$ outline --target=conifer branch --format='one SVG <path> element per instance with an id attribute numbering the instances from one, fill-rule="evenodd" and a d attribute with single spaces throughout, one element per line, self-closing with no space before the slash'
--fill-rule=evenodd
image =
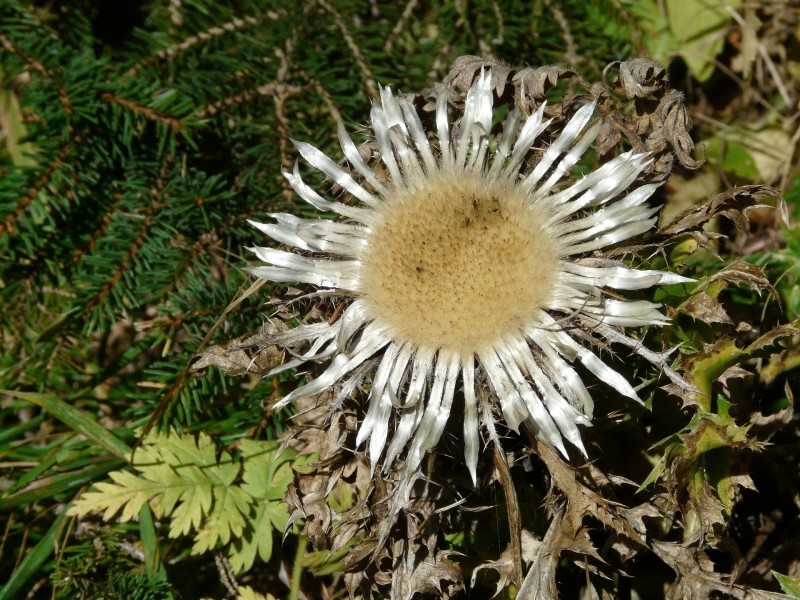
<path id="1" fill-rule="evenodd" d="M 99 225 L 95 228 L 91 235 L 87 244 L 82 248 L 77 249 L 73 254 L 72 259 L 73 263 L 77 264 L 83 255 L 90 252 L 96 247 L 97 241 L 107 229 L 111 222 L 111 218 L 116 210 L 118 203 L 122 196 L 118 193 L 114 195 L 114 202 L 109 205 L 107 209 L 101 217 Z"/>
<path id="2" fill-rule="evenodd" d="M 40 73 L 49 77 L 53 77 L 53 73 L 44 67 L 42 63 L 22 52 L 4 35 L 0 34 L 0 44 L 9 52 L 20 58 L 24 62 Z"/>
<path id="3" fill-rule="evenodd" d="M 189 252 L 175 269 L 175 275 L 163 290 L 160 295 L 165 302 L 177 287 L 181 280 L 185 278 L 191 267 L 195 265 L 198 258 L 214 245 L 219 243 L 221 238 L 216 229 L 202 236 L 200 242 L 193 246 Z"/>
<path id="4" fill-rule="evenodd" d="M 138 62 L 126 72 L 125 77 L 129 78 L 135 76 L 144 68 L 159 60 L 169 61 L 178 54 L 189 49 L 198 44 L 223 35 L 227 33 L 231 33 L 249 26 L 257 25 L 261 20 L 252 16 L 246 16 L 235 18 L 221 25 L 212 27 L 205 31 L 199 32 L 178 43 L 157 51 L 153 55 Z M 280 18 L 277 14 L 271 11 L 267 14 L 272 18 Z"/>
<path id="5" fill-rule="evenodd" d="M 308 83 L 322 98 L 330 114 L 334 121 L 338 121 L 341 120 L 341 115 L 331 95 L 318 80 L 309 76 L 305 71 L 301 70 L 297 73 L 304 78 Z"/>
<path id="6" fill-rule="evenodd" d="M 333 17 L 335 23 L 353 56 L 357 65 L 362 73 L 364 83 L 371 98 L 376 101 L 379 97 L 379 91 L 373 74 L 367 63 L 361 50 L 355 41 L 340 13 L 333 8 L 326 0 L 317 0 L 318 4 Z"/>
<path id="7" fill-rule="evenodd" d="M 387 37 L 383 47 L 383 50 L 387 52 L 391 50 L 396 39 L 403 30 L 418 3 L 418 0 L 409 0 L 406 5 L 400 17 L 397 21 L 394 27 Z"/>
<path id="8" fill-rule="evenodd" d="M 286 96 L 276 96 L 273 98 L 275 109 L 275 114 L 278 125 L 278 144 L 281 164 L 284 171 L 291 169 L 292 161 L 288 154 L 289 136 L 289 122 L 284 109 L 285 106 Z"/>
<path id="9" fill-rule="evenodd" d="M 21 51 L 5 36 L 0 33 L 0 45 L 8 51 L 19 58 L 34 70 L 51 79 L 55 79 L 54 72 L 44 66 L 41 62 Z M 70 100 L 64 89 L 59 83 L 55 82 L 55 85 L 59 93 L 59 98 L 67 113 L 72 116 L 74 113 Z"/>
<path id="10" fill-rule="evenodd" d="M 579 57 L 577 53 L 575 41 L 570 28 L 568 19 L 558 6 L 550 0 L 545 0 L 545 4 L 552 13 L 554 19 L 558 24 L 561 30 L 563 40 L 565 45 L 564 60 L 568 65 L 573 66 L 577 65 L 579 61 Z"/>
<path id="11" fill-rule="evenodd" d="M 127 252 L 117 265 L 115 270 L 92 299 L 87 304 L 87 309 L 91 311 L 98 307 L 118 283 L 147 239 L 154 219 L 158 213 L 166 205 L 157 201 L 167 184 L 167 172 L 172 163 L 172 158 L 168 156 L 164 160 L 160 177 L 150 192 L 151 198 L 150 209 L 144 219 L 136 237 Z"/>
<path id="12" fill-rule="evenodd" d="M 147 331 L 155 328 L 168 329 L 179 328 L 188 323 L 201 318 L 218 315 L 224 307 L 214 306 L 209 306 L 208 308 L 194 310 L 183 313 L 178 313 L 171 315 L 138 322 L 136 326 L 137 331 Z"/>
<path id="13" fill-rule="evenodd" d="M 305 89 L 301 86 L 289 85 L 277 82 L 271 82 L 257 87 L 214 102 L 200 109 L 197 114 L 197 118 L 202 119 L 206 117 L 214 115 L 220 111 L 231 107 L 249 102 L 256 98 L 263 97 L 279 98 L 301 93 Z"/>
<path id="14" fill-rule="evenodd" d="M 69 143 L 63 147 L 56 156 L 47 166 L 41 175 L 34 184 L 20 200 L 18 206 L 11 213 L 7 215 L 3 223 L 0 223 L 0 235 L 6 232 L 10 234 L 14 234 L 14 223 L 19 219 L 39 193 L 46 187 L 67 155 L 74 147 L 73 143 Z M 77 136 L 72 142 L 79 143 L 82 139 Z"/>
<path id="15" fill-rule="evenodd" d="M 101 97 L 104 101 L 117 104 L 132 111 L 143 115 L 150 120 L 164 124 L 177 132 L 182 130 L 183 125 L 180 120 L 173 117 L 161 114 L 149 107 L 141 105 L 131 100 L 107 92 L 102 94 Z"/>

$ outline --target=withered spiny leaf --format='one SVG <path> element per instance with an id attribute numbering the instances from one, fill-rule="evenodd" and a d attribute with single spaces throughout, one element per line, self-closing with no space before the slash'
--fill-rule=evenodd
<path id="1" fill-rule="evenodd" d="M 604 119 L 596 142 L 596 149 L 599 157 L 603 157 L 607 156 L 615 148 L 619 145 L 622 139 L 622 132 L 616 127 L 612 121 L 608 119 Z"/>
<path id="2" fill-rule="evenodd" d="M 303 535 L 307 536 L 316 548 L 336 549 L 347 545 L 360 528 L 346 528 L 351 535 L 346 539 L 337 539 L 338 543 L 334 545 L 334 520 L 337 516 L 328 502 L 329 495 L 351 463 L 363 461 L 346 450 L 348 442 L 348 433 L 345 426 L 346 414 L 342 411 L 332 416 L 326 428 L 308 427 L 294 434 L 293 446 L 300 447 L 305 454 L 318 454 L 318 461 L 305 473 L 297 473 L 288 488 L 285 499 L 289 508 L 289 516 L 286 532 L 296 520 L 303 520 Z"/>
<path id="3" fill-rule="evenodd" d="M 704 291 L 701 291 L 691 296 L 686 302 L 681 305 L 680 310 L 690 316 L 697 321 L 712 324 L 718 324 L 733 325 L 733 322 L 725 310 L 720 302 Z"/>
<path id="4" fill-rule="evenodd" d="M 471 578 L 471 586 L 474 588 L 482 571 L 494 570 L 498 573 L 498 579 L 495 585 L 495 591 L 493 596 L 496 596 L 514 580 L 518 569 L 516 563 L 516 549 L 510 543 L 497 560 L 485 562 L 474 569 Z M 529 530 L 521 529 L 521 556 L 526 566 L 531 566 L 539 556 L 539 549 L 543 542 L 535 537 Z"/>
<path id="5" fill-rule="evenodd" d="M 669 79 L 666 69 L 660 64 L 650 58 L 637 58 L 619 63 L 619 72 L 616 83 L 627 98 L 632 100 L 642 98 L 652 98 L 665 92 L 669 86 Z M 613 62 L 607 69 L 617 64 Z"/>
<path id="6" fill-rule="evenodd" d="M 784 594 L 760 590 L 734 583 L 724 574 L 714 572 L 714 565 L 704 551 L 694 546 L 685 546 L 681 544 L 653 540 L 652 545 L 655 554 L 675 571 L 677 577 L 668 588 L 666 597 L 670 600 L 704 600 L 713 596 L 713 592 L 740 600 L 787 600 L 791 597 Z"/>
<path id="7" fill-rule="evenodd" d="M 227 343 L 213 346 L 196 355 L 191 359 L 188 369 L 191 374 L 202 375 L 208 367 L 213 366 L 220 368 L 228 374 L 234 376 L 241 376 L 247 374 L 264 375 L 284 362 L 282 348 L 278 346 L 284 341 L 281 337 L 291 335 L 281 321 L 275 320 L 264 325 L 257 333 L 236 338 Z"/>
<path id="8" fill-rule="evenodd" d="M 555 66 L 543 66 L 536 68 L 525 68 L 515 74 L 512 80 L 515 86 L 515 103 L 524 110 L 537 106 L 544 100 L 547 91 L 558 84 L 559 80 L 563 78 L 577 78 L 577 73 L 571 69 Z"/>
<path id="9" fill-rule="evenodd" d="M 248 374 L 263 375 L 283 363 L 283 351 L 276 346 L 267 347 L 253 352 L 248 352 L 241 348 L 235 348 L 227 343 L 213 346 L 195 356 L 189 366 L 189 372 L 196 375 L 201 375 L 211 366 L 219 368 L 229 375 L 234 376 L 242 376 Z"/>
<path id="10" fill-rule="evenodd" d="M 656 110 L 656 115 L 660 122 L 660 126 L 647 141 L 648 145 L 655 145 L 662 140 L 668 144 L 680 164 L 687 169 L 699 169 L 705 162 L 693 159 L 691 155 L 694 148 L 694 143 L 690 134 L 692 122 L 682 94 L 674 90 L 670 90 L 661 100 Z"/>
<path id="11" fill-rule="evenodd" d="M 732 221 L 738 231 L 747 234 L 750 228 L 750 224 L 747 215 L 750 210 L 770 206 L 761 202 L 762 197 L 775 198 L 780 205 L 784 202 L 779 191 L 771 187 L 763 185 L 750 185 L 730 189 L 715 196 L 710 202 L 690 207 L 679 214 L 668 224 L 659 230 L 650 242 L 688 233 L 694 233 L 703 247 L 710 249 L 708 242 L 713 234 L 701 230 L 711 220 L 719 216 L 723 216 Z"/>
<path id="12" fill-rule="evenodd" d="M 496 59 L 485 59 L 477 56 L 466 55 L 456 58 L 448 74 L 444 79 L 444 85 L 465 91 L 470 88 L 475 77 L 480 74 L 481 69 L 491 69 L 495 92 L 498 96 L 502 95 L 509 77 L 513 74 L 514 70 L 509 66 Z"/>
<path id="13" fill-rule="evenodd" d="M 737 260 L 726 266 L 718 272 L 710 276 L 709 282 L 719 280 L 736 285 L 744 285 L 757 292 L 764 290 L 768 291 L 778 300 L 778 295 L 765 273 L 763 267 L 739 260 Z"/>

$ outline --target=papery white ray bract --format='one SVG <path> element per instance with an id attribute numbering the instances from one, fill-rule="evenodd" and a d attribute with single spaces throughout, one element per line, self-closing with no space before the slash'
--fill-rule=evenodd
<path id="1" fill-rule="evenodd" d="M 366 413 L 357 435 L 357 444 L 367 442 L 373 471 L 380 462 L 385 470 L 406 450 L 404 476 L 410 478 L 419 468 L 423 455 L 439 442 L 455 403 L 462 403 L 465 461 L 474 482 L 480 447 L 479 410 L 475 386 L 484 386 L 512 430 L 525 425 L 538 439 L 567 455 L 564 438 L 586 455 L 578 425 L 590 425 L 594 400 L 573 366 L 578 361 L 597 378 L 633 400 L 640 400 L 630 383 L 583 344 L 574 334 L 578 313 L 605 325 L 634 327 L 667 323 L 657 304 L 608 298 L 603 289 L 634 290 L 691 280 L 671 273 L 630 268 L 621 262 L 591 257 L 593 252 L 643 233 L 655 226 L 657 209 L 645 204 L 657 185 L 632 185 L 650 161 L 646 155 L 625 152 L 579 180 L 568 178 L 571 169 L 595 140 L 601 127 L 592 102 L 580 107 L 549 146 L 540 139 L 551 122 L 544 117 L 544 105 L 527 118 L 511 108 L 498 136 L 492 134 L 493 102 L 491 72 L 482 72 L 467 94 L 463 116 L 455 124 L 450 121 L 447 92 L 437 95 L 435 142 L 430 140 L 412 103 L 384 87 L 370 115 L 382 170 L 367 163 L 340 122 L 339 140 L 350 169 L 344 168 L 307 143 L 294 142 L 304 160 L 348 193 L 347 203 L 324 198 L 301 179 L 298 167 L 284 175 L 299 196 L 320 211 L 336 213 L 339 220 L 306 219 L 283 213 L 272 214 L 273 223 L 252 223 L 276 242 L 300 250 L 303 254 L 266 247 L 251 248 L 264 265 L 247 269 L 255 276 L 277 282 L 298 282 L 335 291 L 348 302 L 339 320 L 300 326 L 285 337 L 287 342 L 307 341 L 311 348 L 275 371 L 326 358 L 330 363 L 320 376 L 283 397 L 274 408 L 317 394 L 347 379 L 363 365 L 375 364 Z"/>

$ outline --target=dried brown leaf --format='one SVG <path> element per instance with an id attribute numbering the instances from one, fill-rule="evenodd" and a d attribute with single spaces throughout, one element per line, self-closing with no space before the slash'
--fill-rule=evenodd
<path id="1" fill-rule="evenodd" d="M 719 376 L 718 380 L 725 388 L 729 387 L 729 382 L 740 379 L 744 379 L 753 377 L 753 373 L 737 365 L 734 365 L 726 370 L 723 374 Z"/>
<path id="2" fill-rule="evenodd" d="M 476 75 L 480 73 L 481 69 L 491 69 L 496 95 L 501 96 L 508 80 L 513 72 L 511 67 L 495 59 L 486 59 L 476 56 L 467 55 L 457 57 L 443 83 L 447 86 L 451 86 L 466 92 L 470 87 Z"/>
<path id="3" fill-rule="evenodd" d="M 673 600 L 706 600 L 717 592 L 729 597 L 741 600 L 787 600 L 791 597 L 784 594 L 759 590 L 736 584 L 724 574 L 714 572 L 714 565 L 703 551 L 693 547 L 689 547 L 678 544 L 653 540 L 652 546 L 655 553 L 676 572 L 676 578 L 667 590 L 667 598 Z"/>
<path id="4" fill-rule="evenodd" d="M 720 323 L 730 325 L 734 324 L 727 313 L 719 302 L 704 291 L 702 291 L 693 295 L 681 306 L 681 310 L 696 320 L 707 323 Z"/>
<path id="5" fill-rule="evenodd" d="M 450 559 L 452 552 L 441 550 L 435 556 L 418 561 L 412 561 L 400 559 L 396 567 L 391 573 L 391 598 L 401 600 L 412 600 L 416 594 L 430 594 L 437 598 L 450 598 L 463 589 L 463 577 L 460 566 Z"/>
<path id="6" fill-rule="evenodd" d="M 590 511 L 592 502 L 584 503 L 586 496 L 576 495 L 571 497 L 564 508 L 556 513 L 542 541 L 533 550 L 528 571 L 518 593 L 518 598 L 539 598 L 546 599 L 558 597 L 556 585 L 556 570 L 564 551 L 592 558 L 601 565 L 604 561 L 593 544 L 583 523 L 584 516 L 597 516 Z M 590 567 L 593 572 L 598 572 L 594 567 Z"/>
<path id="7" fill-rule="evenodd" d="M 493 597 L 498 595 L 515 579 L 517 570 L 516 561 L 516 550 L 510 543 L 497 560 L 484 563 L 474 569 L 471 578 L 471 586 L 474 587 L 480 573 L 484 571 L 493 570 L 497 572 L 499 576 Z M 521 552 L 522 560 L 528 565 L 532 565 L 539 555 L 539 549 L 542 543 L 530 532 L 524 529 L 521 532 Z"/>
<path id="8" fill-rule="evenodd" d="M 593 559 L 594 565 L 604 565 L 605 561 L 589 536 L 583 519 L 590 517 L 597 519 L 616 537 L 616 542 L 627 547 L 626 556 L 632 556 L 646 546 L 644 538 L 620 512 L 621 507 L 611 502 L 580 481 L 580 472 L 564 461 L 550 448 L 532 440 L 533 447 L 550 472 L 554 486 L 566 498 L 566 502 L 557 509 L 546 534 L 541 543 L 536 546 L 532 564 L 519 591 L 519 598 L 557 598 L 555 574 L 562 552 L 566 551 Z"/>
<path id="9" fill-rule="evenodd" d="M 619 129 L 615 127 L 611 120 L 605 119 L 602 124 L 596 142 L 596 149 L 599 156 L 605 156 L 610 153 L 613 149 L 619 146 L 622 138 L 622 134 Z"/>
<path id="10" fill-rule="evenodd" d="M 767 277 L 763 268 L 757 265 L 739 260 L 736 260 L 708 278 L 708 283 L 719 280 L 736 285 L 744 285 L 757 292 L 764 290 L 768 290 L 776 299 L 778 295 Z"/>
<path id="11" fill-rule="evenodd" d="M 616 80 L 612 84 L 612 91 L 623 96 L 634 105 L 629 118 L 621 111 L 615 111 L 613 118 L 618 129 L 625 131 L 633 148 L 638 151 L 652 152 L 653 162 L 649 174 L 653 181 L 662 181 L 670 174 L 675 160 L 688 169 L 698 169 L 703 162 L 693 160 L 691 155 L 695 145 L 690 134 L 692 123 L 682 94 L 670 88 L 666 68 L 649 58 L 639 58 L 617 63 L 611 63 L 606 70 L 618 64 L 619 70 Z"/>
<path id="12" fill-rule="evenodd" d="M 618 84 L 628 99 L 650 98 L 665 92 L 670 84 L 666 69 L 659 63 L 649 58 L 638 58 L 625 61 L 619 64 L 619 73 L 617 79 Z"/>
<path id="13" fill-rule="evenodd" d="M 435 597 L 447 598 L 463 589 L 463 576 L 459 566 L 451 558 L 453 552 L 439 549 L 442 508 L 454 505 L 453 486 L 434 485 L 426 476 L 411 482 L 412 489 L 404 490 L 395 469 L 402 469 L 402 464 L 391 469 L 385 478 L 377 474 L 372 477 L 362 501 L 348 514 L 340 516 L 339 528 L 352 520 L 358 523 L 362 537 L 345 558 L 346 581 L 351 594 L 364 587 L 392 598 L 410 598 L 418 593 L 431 594 Z M 429 475 L 435 464 L 435 455 L 428 457 L 426 471 Z"/>
<path id="14" fill-rule="evenodd" d="M 518 586 L 522 581 L 521 518 L 518 500 L 513 479 L 511 475 L 507 458 L 500 445 L 496 442 L 493 446 L 494 466 L 494 475 L 500 483 L 503 490 L 509 525 L 510 541 L 509 547 L 513 555 L 513 563 L 516 567 L 513 580 Z"/>
<path id="15" fill-rule="evenodd" d="M 674 90 L 670 90 L 661 100 L 656 110 L 656 114 L 662 126 L 647 140 L 648 144 L 653 142 L 657 143 L 662 139 L 668 144 L 677 159 L 682 166 L 689 169 L 697 169 L 703 165 L 705 161 L 697 161 L 692 158 L 691 154 L 694 149 L 694 143 L 689 133 L 692 127 L 692 122 L 682 94 Z"/>
<path id="16" fill-rule="evenodd" d="M 537 106 L 545 99 L 547 91 L 558 84 L 559 80 L 563 78 L 577 78 L 577 73 L 571 69 L 555 66 L 543 66 L 535 68 L 524 68 L 514 75 L 513 80 L 515 87 L 515 100 L 517 105 L 523 108 Z"/>
<path id="17" fill-rule="evenodd" d="M 241 376 L 246 374 L 263 375 L 283 363 L 283 351 L 274 345 L 251 351 L 247 351 L 239 344 L 251 338 L 246 336 L 227 344 L 213 346 L 193 357 L 188 369 L 191 374 L 201 374 L 211 366 L 218 367 L 231 376 Z"/>
<path id="18" fill-rule="evenodd" d="M 702 545 L 714 541 L 721 531 L 726 519 L 726 507 L 705 479 L 700 485 L 694 485 L 690 492 L 687 505 L 682 507 L 682 514 L 688 518 L 689 522 L 684 526 L 684 543 L 698 543 Z M 676 482 L 685 481 L 685 479 L 675 479 Z"/>
<path id="19" fill-rule="evenodd" d="M 758 185 L 751 185 L 731 189 L 719 194 L 706 204 L 691 207 L 677 215 L 673 221 L 660 229 L 654 239 L 671 237 L 691 233 L 702 247 L 713 250 L 709 241 L 715 234 L 703 231 L 703 227 L 713 219 L 722 215 L 734 223 L 737 230 L 745 234 L 749 232 L 750 224 L 747 214 L 751 209 L 770 206 L 760 202 L 763 197 L 775 198 L 779 203 L 783 201 L 779 191 L 768 186 Z"/>
<path id="20" fill-rule="evenodd" d="M 544 538 L 537 548 L 532 558 L 531 565 L 519 590 L 518 597 L 534 599 L 549 599 L 558 597 L 555 572 L 559 562 L 561 553 L 565 546 L 565 532 L 569 536 L 565 529 L 572 529 L 568 524 L 565 528 L 562 524 L 563 513 L 559 512 L 554 517 Z"/>
<path id="21" fill-rule="evenodd" d="M 314 465 L 310 473 L 304 474 L 296 474 L 294 481 L 288 488 L 285 500 L 289 508 L 289 519 L 287 523 L 287 531 L 296 520 L 300 519 L 304 520 L 302 534 L 306 536 L 316 548 L 324 548 L 331 547 L 332 525 L 334 514 L 327 501 L 327 487 L 338 479 L 338 473 L 330 473 Z"/>
<path id="22" fill-rule="evenodd" d="M 651 521 L 651 523 L 660 523 L 661 525 L 654 528 L 664 531 L 668 531 L 674 522 L 674 517 L 675 507 L 669 494 L 663 493 L 661 494 L 654 494 L 649 501 L 630 508 L 622 507 L 619 510 L 620 514 L 628 521 L 634 531 L 639 535 L 643 541 L 648 534 L 648 527 L 645 518 Z"/>
<path id="23" fill-rule="evenodd" d="M 353 434 L 352 417 L 345 411 L 335 411 L 326 427 L 307 427 L 294 433 L 290 443 L 306 454 L 316 454 L 319 458 L 309 469 L 308 473 L 297 473 L 289 486 L 285 497 L 289 510 L 288 530 L 295 521 L 301 520 L 303 524 L 302 534 L 307 536 L 316 548 L 336 550 L 347 545 L 363 528 L 363 507 L 358 505 L 345 515 L 339 515 L 330 506 L 331 491 L 344 480 L 352 486 L 352 497 L 356 498 L 368 479 L 369 467 L 362 458 L 347 450 Z"/>
<path id="24" fill-rule="evenodd" d="M 768 332 L 762 335 L 745 349 L 746 353 L 752 356 L 762 356 L 768 350 L 772 350 L 775 345 L 784 340 L 800 335 L 800 329 L 791 324 L 788 324 L 779 326 Z"/>

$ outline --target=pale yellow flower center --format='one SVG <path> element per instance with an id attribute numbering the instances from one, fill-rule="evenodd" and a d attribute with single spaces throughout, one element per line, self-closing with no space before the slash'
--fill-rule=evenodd
<path id="1" fill-rule="evenodd" d="M 463 355 L 479 353 L 502 338 L 536 322 L 536 312 L 550 301 L 558 271 L 559 243 L 555 236 L 542 229 L 543 215 L 509 180 L 491 181 L 482 173 L 460 172 L 454 175 L 439 175 L 427 178 L 423 189 L 394 191 L 385 199 L 362 256 L 361 286 L 362 298 L 371 318 L 388 327 L 395 342 L 433 349 L 444 348 Z"/>

